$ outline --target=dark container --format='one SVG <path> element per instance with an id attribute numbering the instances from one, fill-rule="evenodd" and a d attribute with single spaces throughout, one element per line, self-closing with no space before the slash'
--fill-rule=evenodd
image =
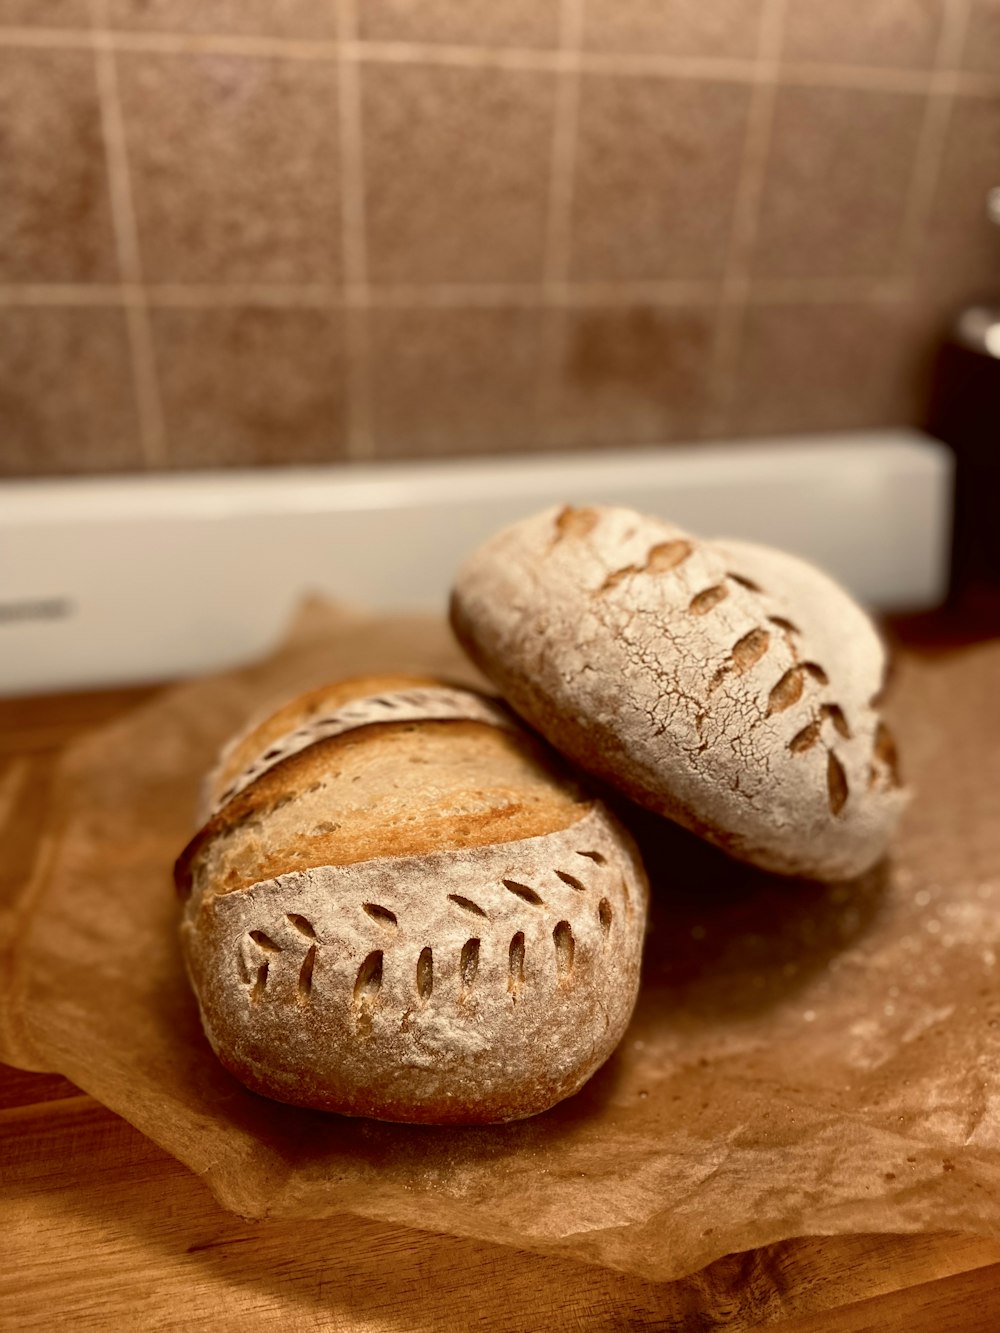
<path id="1" fill-rule="evenodd" d="M 967 589 L 988 585 L 1000 585 L 1000 304 L 966 308 L 954 323 L 940 351 L 932 391 L 928 424 L 930 431 L 954 449 L 956 462 L 951 587 L 951 601 L 958 600 Z"/>
<path id="2" fill-rule="evenodd" d="M 951 602 L 961 601 L 969 590 L 1000 588 L 1000 250 L 998 246 L 998 291 L 980 303 L 968 306 L 956 317 L 940 350 L 933 378 L 928 418 L 928 429 L 953 449 L 956 461 L 951 590 Z M 987 195 L 987 215 L 1000 227 L 1000 186 Z"/>

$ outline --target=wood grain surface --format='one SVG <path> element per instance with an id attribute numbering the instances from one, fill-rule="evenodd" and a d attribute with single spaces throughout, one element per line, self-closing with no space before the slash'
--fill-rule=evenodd
<path id="1" fill-rule="evenodd" d="M 424 1330 L 693 1330 L 770 1328 L 850 1333 L 943 1333 L 1000 1329 L 1000 1245 L 974 1236 L 942 1235 L 804 1238 L 725 1258 L 679 1282 L 653 1283 L 606 1269 L 345 1216 L 320 1222 L 246 1221 L 222 1211 L 199 1180 L 123 1121 L 59 1076 L 30 1074 L 0 1066 L 0 1329 L 221 1330 L 342 1330 L 346 1333 L 420 1333 Z M 0 702 L 0 913 L 9 892 L 29 874 L 38 851 L 53 763 L 70 740 L 150 698 L 156 691 L 147 688 Z"/>

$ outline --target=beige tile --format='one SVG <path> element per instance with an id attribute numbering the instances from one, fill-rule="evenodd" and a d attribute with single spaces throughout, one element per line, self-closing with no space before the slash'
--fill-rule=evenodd
<path id="1" fill-rule="evenodd" d="M 117 268 L 93 60 L 90 52 L 10 49 L 0 51 L 0 282 L 78 282 L 115 280 Z"/>
<path id="2" fill-rule="evenodd" d="M 573 207 L 572 273 L 583 279 L 644 279 L 705 278 L 720 275 L 724 268 L 745 133 L 750 90 L 744 85 L 625 77 L 587 76 L 581 80 L 581 103 Z"/>
<path id="3" fill-rule="evenodd" d="M 855 428 L 913 422 L 919 418 L 927 366 L 936 333 L 933 321 L 921 321 L 908 306 L 874 303 L 863 305 L 761 305 L 748 308 L 734 384 L 729 428 L 733 434 L 759 434 Z"/>
<path id="4" fill-rule="evenodd" d="M 991 188 L 1000 185 L 1000 96 L 989 98 L 955 99 L 951 111 L 938 179 L 915 274 L 923 287 L 941 296 L 950 296 L 957 304 L 968 300 L 988 298 L 1000 302 L 1000 227 L 991 224 L 986 217 L 986 195 Z"/>
<path id="5" fill-rule="evenodd" d="M 974 72 L 1000 73 L 1000 0 L 973 0 L 971 7 L 962 62 L 963 68 Z"/>
<path id="6" fill-rule="evenodd" d="M 541 316 L 537 310 L 516 308 L 450 309 L 428 310 L 383 309 L 371 312 L 372 395 L 377 454 L 390 457 L 509 452 L 539 447 L 536 412 Z"/>
<path id="7" fill-rule="evenodd" d="M 211 0 L 211 4 L 203 0 L 108 0 L 109 26 L 122 29 L 221 34 L 258 35 L 292 39 L 332 39 L 336 32 L 334 0 Z"/>
<path id="8" fill-rule="evenodd" d="M 0 26 L 63 28 L 83 28 L 89 26 L 90 18 L 88 0 L 0 0 Z"/>
<path id="9" fill-rule="evenodd" d="M 345 448 L 345 400 L 342 314 L 325 310 L 231 309 L 158 309 L 152 312 L 153 337 L 163 405 L 170 464 L 187 468 L 318 463 L 342 458 Z"/>
<path id="10" fill-rule="evenodd" d="M 146 279 L 156 282 L 330 282 L 339 274 L 340 234 L 335 67 L 326 61 L 306 62 L 213 55 L 123 54 L 119 56 L 120 80 L 142 260 Z"/>
<path id="11" fill-rule="evenodd" d="M 770 157 L 767 165 L 753 268 L 756 275 L 782 277 L 817 277 L 880 276 L 892 269 L 915 164 L 925 107 L 922 96 L 855 89 L 785 87 L 778 94 Z"/>
<path id="12" fill-rule="evenodd" d="M 946 0 L 838 0 L 834 3 L 818 3 L 814 0 L 790 0 L 786 14 L 784 37 L 784 55 L 787 60 L 865 66 L 929 68 L 933 62 L 942 24 Z"/>
<path id="13" fill-rule="evenodd" d="M 694 438 L 703 432 L 708 401 L 714 310 L 706 309 L 660 308 L 639 305 L 620 309 L 577 309 L 551 318 L 565 320 L 561 336 L 554 339 L 557 351 L 547 403 L 544 443 L 557 447 L 609 446 Z"/>
<path id="14" fill-rule="evenodd" d="M 460 0 L 363 0 L 358 9 L 359 34 L 365 40 L 432 42 L 468 45 L 537 48 L 555 46 L 559 36 L 559 0 Z"/>
<path id="15" fill-rule="evenodd" d="M 632 53 L 747 58 L 756 53 L 762 3 L 757 0 L 658 0 L 587 0 L 583 45 L 592 50 Z"/>
<path id="16" fill-rule="evenodd" d="M 363 123 L 370 276 L 374 281 L 404 283 L 529 281 L 540 277 L 543 265 L 548 181 L 553 130 L 555 79 L 549 74 L 513 70 L 368 65 L 363 74 Z"/>
<path id="17" fill-rule="evenodd" d="M 124 316 L 120 310 L 41 307 L 0 307 L 0 476 L 21 476 L 137 470 L 142 463 Z"/>

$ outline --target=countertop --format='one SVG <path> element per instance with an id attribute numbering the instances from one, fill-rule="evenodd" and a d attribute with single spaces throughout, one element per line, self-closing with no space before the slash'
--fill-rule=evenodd
<path id="1" fill-rule="evenodd" d="M 684 1280 L 662 1284 L 561 1259 L 344 1216 L 321 1222 L 245 1221 L 223 1211 L 198 1179 L 119 1118 L 60 1076 L 29 1074 L 0 1065 L 0 1225 L 5 1241 L 0 1277 L 0 1328 L 163 1329 L 333 1329 L 354 1333 L 396 1330 L 708 1329 L 869 1330 L 994 1330 L 1000 1327 L 1000 1244 L 982 1238 L 950 1234 L 803 1238 L 724 1258 Z M 154 696 L 154 688 L 143 688 L 0 701 L 0 902 L 28 874 L 38 853 L 51 772 L 59 753 L 72 739 Z M 910 622 L 902 631 L 936 647 L 983 636 L 984 623 Z"/>

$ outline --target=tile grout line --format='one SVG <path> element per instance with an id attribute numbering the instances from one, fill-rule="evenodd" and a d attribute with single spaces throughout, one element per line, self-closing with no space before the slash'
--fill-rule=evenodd
<path id="1" fill-rule="evenodd" d="M 777 88 L 778 64 L 782 50 L 787 0 L 766 0 L 761 12 L 754 83 L 751 91 L 741 165 L 736 188 L 709 372 L 707 434 L 722 436 L 727 428 L 737 364 L 749 301 L 751 258 L 759 224 L 761 203 L 770 152 Z"/>
<path id="2" fill-rule="evenodd" d="M 0 284 L 0 308 L 42 306 L 57 307 L 100 308 L 110 306 L 118 308 L 124 307 L 129 299 L 125 285 L 118 283 L 71 284 L 60 283 L 43 284 Z"/>
<path id="3" fill-rule="evenodd" d="M 162 467 L 167 461 L 164 423 L 149 315 L 143 290 L 137 226 L 128 163 L 123 114 L 120 101 L 115 52 L 105 41 L 106 0 L 90 0 L 92 27 L 91 38 L 95 65 L 113 224 L 120 272 L 129 291 L 129 299 L 122 302 L 125 310 L 142 456 L 147 470 Z"/>
<path id="4" fill-rule="evenodd" d="M 845 301 L 873 304 L 893 303 L 905 299 L 908 293 L 908 283 L 878 275 L 866 278 L 849 278 L 837 277 L 810 279 L 784 278 L 747 280 L 745 291 L 745 304 L 839 304 Z"/>
<path id="5" fill-rule="evenodd" d="M 674 279 L 659 281 L 581 281 L 546 289 L 544 284 L 438 284 L 427 286 L 390 285 L 347 291 L 334 284 L 300 285 L 235 284 L 224 286 L 205 284 L 0 284 L 0 307 L 36 306 L 93 308 L 144 305 L 149 309 L 206 309 L 228 306 L 326 309 L 414 309 L 519 307 L 574 310 L 591 306 L 613 306 L 643 302 L 663 306 L 717 305 L 724 296 L 716 279 Z M 747 279 L 740 300 L 773 302 L 822 303 L 844 299 L 878 302 L 898 299 L 907 285 L 905 279 L 821 277 L 810 278 Z"/>
<path id="6" fill-rule="evenodd" d="M 351 56 L 356 43 L 358 20 L 356 0 L 335 0 L 338 40 L 337 49 L 338 127 L 340 155 L 340 194 L 344 297 L 343 325 L 346 350 L 347 411 L 347 457 L 356 461 L 371 459 L 375 453 L 371 367 L 370 327 L 360 64 Z"/>
<path id="7" fill-rule="evenodd" d="M 580 54 L 584 0 L 562 0 L 560 31 L 560 64 L 557 72 L 556 99 L 550 175 L 549 201 L 544 266 L 544 283 L 547 289 L 557 289 L 567 282 L 571 256 L 571 233 L 574 175 L 579 116 Z"/>
<path id="8" fill-rule="evenodd" d="M 421 64 L 473 68 L 485 66 L 496 69 L 507 68 L 517 70 L 558 72 L 561 66 L 561 55 L 558 48 L 544 49 L 492 46 L 459 45 L 440 43 L 395 42 L 372 40 L 352 43 L 348 56 L 360 63 L 393 64 Z"/>
<path id="9" fill-rule="evenodd" d="M 91 46 L 94 30 L 99 31 L 110 50 L 168 54 L 223 54 L 311 60 L 332 58 L 337 53 L 337 44 L 329 41 L 290 40 L 263 36 L 259 37 L 220 33 L 192 33 L 111 28 L 105 18 L 105 5 L 98 0 L 97 15 L 91 28 L 28 28 L 0 25 L 0 46 L 47 47 L 84 49 Z M 95 0 L 90 0 L 93 13 Z"/>
<path id="10" fill-rule="evenodd" d="M 102 29 L 102 41 L 110 50 L 192 55 L 225 54 L 247 58 L 450 65 L 560 72 L 566 65 L 561 50 L 468 46 L 427 43 L 360 41 L 349 38 L 337 41 L 141 31 Z M 656 77 L 712 81 L 753 82 L 758 77 L 760 61 L 744 58 L 580 51 L 576 57 L 580 71 L 635 77 Z M 798 61 L 782 63 L 773 80 L 783 85 L 869 88 L 873 90 L 922 92 L 926 87 L 929 70 Z M 91 49 L 94 38 L 90 30 L 0 27 L 0 47 Z M 936 70 L 955 96 L 994 96 L 1000 93 L 1000 75 L 962 70 L 955 63 Z"/>
<path id="11" fill-rule="evenodd" d="M 910 185 L 899 229 L 896 248 L 896 273 L 902 276 L 912 271 L 929 218 L 944 155 L 944 149 L 954 103 L 954 97 L 947 71 L 960 57 L 967 32 L 972 0 L 947 0 L 935 59 L 926 91 L 926 103 Z"/>
<path id="12" fill-rule="evenodd" d="M 541 293 L 543 310 L 552 313 L 544 317 L 538 343 L 539 359 L 535 383 L 534 427 L 540 441 L 548 435 L 547 423 L 566 337 L 566 299 L 572 255 L 572 222 L 575 170 L 579 123 L 581 56 L 585 0 L 560 0 L 558 62 L 555 74 L 555 104 L 550 166 L 547 219 Z"/>

